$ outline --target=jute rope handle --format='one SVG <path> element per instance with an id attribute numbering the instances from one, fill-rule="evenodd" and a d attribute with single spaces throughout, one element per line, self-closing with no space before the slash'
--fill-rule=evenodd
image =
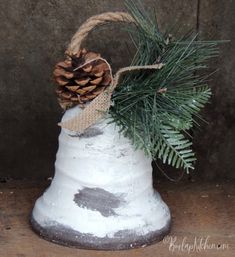
<path id="1" fill-rule="evenodd" d="M 111 99 L 112 93 L 118 84 L 122 75 L 127 72 L 130 72 L 138 70 L 151 69 L 160 69 L 164 66 L 161 62 L 160 64 L 149 65 L 143 66 L 134 66 L 126 67 L 119 69 L 113 78 L 111 84 L 104 92 L 99 95 L 88 105 L 87 105 L 83 111 L 71 119 L 58 124 L 63 128 L 68 129 L 74 131 L 78 133 L 83 133 L 85 129 L 96 123 L 99 119 L 103 117 L 105 113 L 109 110 L 111 103 Z M 66 52 L 70 54 L 76 54 L 81 47 L 82 42 L 86 39 L 90 31 L 92 31 L 96 26 L 111 22 L 120 22 L 135 23 L 135 21 L 131 15 L 127 13 L 123 12 L 107 12 L 102 14 L 93 16 L 89 18 L 86 22 L 81 25 L 79 29 L 72 38 L 69 46 Z M 109 65 L 105 59 L 101 59 L 104 61 Z"/>
<path id="2" fill-rule="evenodd" d="M 68 52 L 75 54 L 76 54 L 81 47 L 82 42 L 85 40 L 88 35 L 95 27 L 111 22 L 122 22 L 133 23 L 135 22 L 131 15 L 125 12 L 108 12 L 97 15 L 91 17 L 83 23 L 73 37 L 72 37 L 70 45 L 68 47 Z"/>

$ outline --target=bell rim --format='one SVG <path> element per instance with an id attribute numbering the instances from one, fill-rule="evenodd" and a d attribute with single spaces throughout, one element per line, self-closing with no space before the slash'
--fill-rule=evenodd
<path id="1" fill-rule="evenodd" d="M 119 231 L 119 236 L 111 238 L 107 237 L 98 237 L 91 234 L 87 234 L 76 231 L 69 227 L 56 223 L 52 226 L 48 226 L 42 227 L 36 220 L 31 213 L 30 221 L 33 231 L 41 237 L 46 240 L 50 242 L 72 248 L 91 250 L 117 251 L 122 250 L 128 250 L 138 248 L 142 248 L 156 243 L 162 241 L 165 236 L 170 233 L 172 222 L 170 216 L 165 225 L 161 229 L 149 232 L 143 235 L 138 235 L 133 231 Z"/>

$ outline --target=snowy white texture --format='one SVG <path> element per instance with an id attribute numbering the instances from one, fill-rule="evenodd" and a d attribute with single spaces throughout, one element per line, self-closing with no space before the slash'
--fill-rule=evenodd
<path id="1" fill-rule="evenodd" d="M 159 195 L 152 187 L 152 172 L 151 159 L 147 158 L 143 152 L 139 150 L 135 150 L 129 140 L 120 134 L 118 128 L 115 124 L 108 124 L 108 118 L 105 118 L 90 129 L 101 131 L 103 133 L 92 137 L 79 137 L 67 130 L 62 129 L 59 138 L 59 148 L 56 156 L 55 169 L 55 175 L 50 186 L 36 202 L 33 212 L 34 219 L 43 227 L 59 223 L 81 233 L 89 233 L 99 237 L 111 237 L 120 230 L 133 230 L 136 234 L 143 235 L 153 231 L 159 230 L 167 225 L 170 219 L 170 213 L 168 208 Z M 79 206 L 74 202 L 74 197 L 78 192 L 85 188 L 102 189 L 124 200 L 115 210 L 116 215 L 104 216 L 99 211 Z M 73 117 L 80 111 L 79 106 L 66 111 L 62 120 L 66 120 Z"/>

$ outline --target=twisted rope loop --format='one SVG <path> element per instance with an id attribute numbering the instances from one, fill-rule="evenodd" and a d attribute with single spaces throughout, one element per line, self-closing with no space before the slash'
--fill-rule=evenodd
<path id="1" fill-rule="evenodd" d="M 161 62 L 160 64 L 149 65 L 143 66 L 132 66 L 126 67 L 119 69 L 112 80 L 111 85 L 102 93 L 95 98 L 81 113 L 69 120 L 58 124 L 59 126 L 79 133 L 83 133 L 85 129 L 96 123 L 97 121 L 103 117 L 105 113 L 109 110 L 111 103 L 111 99 L 112 93 L 118 84 L 122 75 L 127 72 L 130 72 L 138 70 L 153 69 L 160 69 L 164 66 Z M 76 54 L 79 50 L 82 43 L 88 35 L 96 26 L 104 24 L 110 22 L 122 22 L 133 23 L 135 22 L 131 15 L 127 13 L 123 12 L 108 12 L 99 15 L 93 16 L 86 21 L 79 29 L 72 38 L 71 42 L 67 50 L 68 54 Z"/>
<path id="2" fill-rule="evenodd" d="M 96 15 L 91 17 L 81 25 L 77 32 L 74 35 L 71 40 L 71 42 L 68 48 L 68 52 L 75 54 L 77 53 L 80 48 L 83 41 L 84 40 L 85 40 L 89 33 L 90 32 L 96 27 L 110 22 L 121 22 L 134 23 L 134 20 L 130 14 L 123 12 L 107 12 L 99 15 Z"/>

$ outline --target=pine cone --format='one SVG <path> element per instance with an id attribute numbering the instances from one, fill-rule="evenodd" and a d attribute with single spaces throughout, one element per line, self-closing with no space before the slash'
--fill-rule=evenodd
<path id="1" fill-rule="evenodd" d="M 100 54 L 92 52 L 88 52 L 86 49 L 82 49 L 75 55 L 68 55 L 66 60 L 58 63 L 55 67 L 54 74 L 55 81 L 57 82 L 58 86 L 56 91 L 58 98 L 59 103 L 63 109 L 67 109 L 72 107 L 76 105 L 84 106 L 84 104 L 92 100 L 105 90 L 106 87 L 111 83 L 112 77 L 110 67 L 107 62 L 100 58 Z"/>

